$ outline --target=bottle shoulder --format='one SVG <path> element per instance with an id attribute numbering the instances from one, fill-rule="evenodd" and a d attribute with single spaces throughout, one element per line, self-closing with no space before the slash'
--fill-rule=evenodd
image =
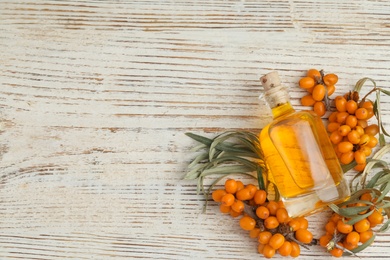
<path id="1" fill-rule="evenodd" d="M 305 111 L 296 111 L 292 113 L 286 114 L 275 119 L 266 126 L 264 127 L 260 133 L 260 139 L 262 139 L 266 138 L 275 127 L 283 126 L 302 125 L 311 126 L 311 128 L 314 128 L 323 127 L 323 123 L 322 120 L 315 112 L 311 111 L 303 110 Z"/>
<path id="2" fill-rule="evenodd" d="M 284 115 L 273 120 L 269 125 L 269 126 L 286 123 L 288 122 L 305 121 L 321 121 L 321 119 L 315 112 L 311 111 L 303 110 L 305 111 L 295 111 L 295 112 Z"/>

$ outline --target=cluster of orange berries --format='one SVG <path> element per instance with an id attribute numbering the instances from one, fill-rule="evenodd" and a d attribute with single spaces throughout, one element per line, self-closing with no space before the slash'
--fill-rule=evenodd
<path id="1" fill-rule="evenodd" d="M 299 80 L 299 86 L 304 89 L 308 91 L 308 94 L 301 98 L 301 104 L 304 106 L 313 106 L 313 111 L 321 117 L 325 115 L 327 108 L 325 102 L 328 97 L 332 95 L 335 91 L 335 85 L 338 80 L 338 76 L 332 73 L 324 75 L 323 71 L 319 71 L 315 69 L 311 69 L 307 71 L 307 75 Z"/>
<path id="2" fill-rule="evenodd" d="M 352 92 L 343 96 L 337 96 L 334 101 L 335 102 L 336 110 L 329 115 L 327 129 L 330 134 L 330 140 L 334 145 L 337 156 L 342 164 L 348 164 L 354 161 L 357 163 L 355 170 L 360 171 L 364 170 L 366 163 L 366 157 L 370 156 L 373 148 L 377 145 L 378 141 L 375 135 L 379 132 L 379 128 L 377 124 L 368 125 L 368 120 L 374 116 L 374 105 L 370 100 L 358 102 L 358 95 L 356 92 Z"/>
<path id="3" fill-rule="evenodd" d="M 373 228 L 383 223 L 385 218 L 382 214 L 382 208 L 377 209 L 373 206 L 367 206 L 373 204 L 375 202 L 370 193 L 365 193 L 359 197 L 361 202 L 350 205 L 345 207 L 360 207 L 364 209 L 357 214 L 363 215 L 367 213 L 368 208 L 373 211 L 369 216 L 358 221 L 352 225 L 348 223 L 348 218 L 343 217 L 336 213 L 333 213 L 331 217 L 325 226 L 326 234 L 320 237 L 319 244 L 327 249 L 332 256 L 341 257 L 345 251 L 346 252 L 350 253 L 359 246 L 365 243 L 372 243 L 372 238 L 374 234 Z M 363 202 L 367 200 L 367 204 Z"/>
<path id="4" fill-rule="evenodd" d="M 251 238 L 258 240 L 258 252 L 267 258 L 272 258 L 277 252 L 282 256 L 287 256 L 296 257 L 300 255 L 300 247 L 312 244 L 314 240 L 311 232 L 307 230 L 308 226 L 308 222 L 306 218 L 302 217 L 294 218 L 289 217 L 288 213 L 281 201 L 268 200 L 266 191 L 259 189 L 253 184 L 244 185 L 240 180 L 229 179 L 225 181 L 224 189 L 217 189 L 211 194 L 214 201 L 220 203 L 220 212 L 229 214 L 233 217 L 240 217 L 239 224 L 242 229 L 248 231 Z"/>

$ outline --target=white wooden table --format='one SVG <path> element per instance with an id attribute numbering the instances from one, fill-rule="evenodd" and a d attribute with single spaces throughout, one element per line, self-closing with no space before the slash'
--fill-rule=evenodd
<path id="1" fill-rule="evenodd" d="M 339 74 L 336 94 L 343 94 L 352 88 L 357 80 L 366 76 L 373 78 L 380 87 L 387 87 L 390 79 L 390 2 L 368 0 L 346 1 L 333 0 L 311 1 L 93 1 L 24 1 L 2 0 L 0 7 L 0 259 L 259 259 L 256 242 L 238 227 L 237 219 L 221 215 L 216 204 L 212 202 L 206 213 L 202 214 L 203 197 L 196 194 L 196 182 L 181 180 L 192 155 L 189 150 L 195 143 L 183 134 L 188 131 L 210 136 L 232 129 L 260 130 L 271 118 L 257 102 L 262 89 L 257 78 L 273 70 L 278 70 L 282 79 L 291 90 L 292 102 L 298 111 L 304 108 L 298 102 L 305 92 L 297 87 L 297 82 L 310 67 Z M 359 255 L 361 259 L 390 258 L 390 233 L 379 235 L 374 244 Z M 318 238 L 329 212 L 310 216 L 310 228 Z M 318 246 L 309 250 L 302 250 L 300 259 L 328 259 L 330 255 Z M 390 98 L 383 100 L 383 120 L 390 123 Z"/>

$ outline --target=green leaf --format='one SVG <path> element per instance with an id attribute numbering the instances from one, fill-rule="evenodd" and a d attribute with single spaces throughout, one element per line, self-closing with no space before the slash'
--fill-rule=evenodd
<path id="1" fill-rule="evenodd" d="M 344 165 L 341 166 L 344 173 L 345 173 L 352 169 L 357 165 L 356 161 L 354 161 L 348 164 Z"/>
<path id="2" fill-rule="evenodd" d="M 382 189 L 382 193 L 377 199 L 378 203 L 380 201 L 389 193 L 390 189 L 390 182 L 386 183 L 386 184 L 383 190 Z"/>
<path id="3" fill-rule="evenodd" d="M 353 217 L 364 211 L 368 210 L 371 207 L 369 206 L 352 206 L 354 207 L 340 208 L 339 210 L 339 214 L 345 217 Z"/>
<path id="4" fill-rule="evenodd" d="M 353 225 L 361 220 L 365 219 L 366 218 L 372 214 L 374 212 L 372 211 L 368 211 L 367 213 L 363 214 L 360 215 L 360 214 L 349 216 L 352 218 L 346 222 L 346 224 Z M 369 208 L 368 206 L 367 210 Z M 348 216 L 343 216 L 346 217 Z"/>
<path id="5" fill-rule="evenodd" d="M 354 91 L 360 92 L 361 88 L 363 87 L 366 82 L 367 81 L 371 81 L 373 84 L 375 89 L 376 85 L 376 84 L 374 80 L 370 78 L 366 77 L 364 78 L 363 78 L 357 81 L 356 85 L 355 83 Z"/>
<path id="6" fill-rule="evenodd" d="M 213 164 L 213 166 L 217 166 L 219 164 L 229 162 L 236 162 L 246 166 L 251 169 L 251 171 L 257 170 L 258 164 L 254 162 L 244 158 L 235 156 L 225 155 L 212 160 L 213 161 L 209 162 Z"/>
<path id="7" fill-rule="evenodd" d="M 385 94 L 390 96 L 390 91 L 386 90 L 382 88 L 379 88 L 380 91 Z"/>
<path id="8" fill-rule="evenodd" d="M 190 132 L 186 133 L 184 133 L 188 136 L 196 141 L 197 141 L 208 146 L 210 146 L 212 142 L 213 141 L 208 138 L 192 133 L 188 133 Z"/>
<path id="9" fill-rule="evenodd" d="M 390 181 L 390 170 L 386 169 L 383 170 L 378 172 L 369 180 L 369 181 L 366 186 L 368 188 L 374 188 L 374 187 Z"/>
<path id="10" fill-rule="evenodd" d="M 201 153 L 203 154 L 199 154 L 188 166 L 188 168 L 193 168 L 194 166 L 202 161 L 207 159 L 208 157 L 208 153 Z"/>
<path id="11" fill-rule="evenodd" d="M 222 174 L 239 173 L 244 173 L 248 172 L 253 171 L 253 169 L 249 167 L 242 165 L 235 165 L 231 166 L 226 166 L 214 168 L 207 169 L 203 171 L 200 175 L 202 178 L 202 176 L 206 176 L 212 174 Z"/>
<path id="12" fill-rule="evenodd" d="M 200 164 L 202 165 L 197 165 L 192 168 L 184 177 L 184 179 L 194 179 L 198 178 L 203 170 L 203 168 L 206 168 L 207 166 L 208 165 L 204 165 Z"/>
<path id="13" fill-rule="evenodd" d="M 384 124 L 380 124 L 380 127 L 383 134 L 387 136 L 390 136 L 390 135 L 386 130 L 383 125 Z"/>

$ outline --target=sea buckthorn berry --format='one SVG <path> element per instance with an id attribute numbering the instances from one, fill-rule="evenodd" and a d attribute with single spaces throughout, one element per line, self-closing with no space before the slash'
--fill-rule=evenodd
<path id="1" fill-rule="evenodd" d="M 272 200 L 268 202 L 266 206 L 269 210 L 270 211 L 270 215 L 275 216 L 276 214 L 277 209 L 278 211 L 279 205 L 276 201 L 275 201 Z"/>
<path id="2" fill-rule="evenodd" d="M 348 140 L 348 141 L 352 143 L 352 144 L 356 144 L 360 143 L 360 140 L 361 138 L 359 134 L 356 130 L 352 130 L 347 134 Z"/>
<path id="3" fill-rule="evenodd" d="M 310 88 L 305 90 L 307 91 L 307 92 L 311 94 L 312 94 L 312 93 L 314 89 L 314 87 Z"/>
<path id="4" fill-rule="evenodd" d="M 370 135 L 367 134 L 363 134 L 360 138 L 359 144 L 362 146 L 365 146 L 370 140 Z"/>
<path id="5" fill-rule="evenodd" d="M 258 189 L 255 185 L 251 184 L 249 184 L 245 186 L 247 187 L 245 188 L 249 189 L 251 197 L 251 199 L 253 198 L 255 194 Z"/>
<path id="6" fill-rule="evenodd" d="M 370 192 L 366 192 L 368 193 L 365 193 L 360 196 L 360 200 L 369 201 L 371 202 L 372 200 L 372 196 Z"/>
<path id="7" fill-rule="evenodd" d="M 367 127 L 368 125 L 367 120 L 363 119 L 358 119 L 357 126 L 359 126 L 363 128 L 363 129 Z"/>
<path id="8" fill-rule="evenodd" d="M 362 164 L 366 163 L 366 157 L 365 153 L 359 150 L 355 152 L 354 153 L 354 158 L 357 164 Z"/>
<path id="9" fill-rule="evenodd" d="M 343 141 L 344 142 L 340 142 L 337 147 L 339 151 L 339 152 L 344 153 L 348 152 L 353 150 L 353 144 L 349 142 Z"/>
<path id="10" fill-rule="evenodd" d="M 349 116 L 348 112 L 338 112 L 336 117 L 336 121 L 341 124 L 344 124 L 345 123 L 348 116 Z"/>
<path id="11" fill-rule="evenodd" d="M 375 209 L 371 215 L 367 217 L 368 221 L 370 222 L 371 226 L 376 226 L 374 225 L 382 224 L 384 219 L 383 215 L 377 210 Z"/>
<path id="12" fill-rule="evenodd" d="M 362 232 L 360 234 L 360 242 L 363 243 L 367 242 L 373 235 L 373 231 L 371 230 L 366 230 L 368 231 Z"/>
<path id="13" fill-rule="evenodd" d="M 264 244 L 259 244 L 257 249 L 259 254 L 263 254 L 263 250 L 265 246 Z"/>
<path id="14" fill-rule="evenodd" d="M 378 139 L 376 137 L 372 136 L 370 136 L 370 141 L 365 145 L 371 148 L 374 148 L 378 143 Z"/>
<path id="15" fill-rule="evenodd" d="M 302 217 L 299 217 L 295 219 L 298 220 L 300 224 L 300 229 L 307 229 L 308 227 L 308 220 L 306 218 Z"/>
<path id="16" fill-rule="evenodd" d="M 279 233 L 277 233 L 273 235 L 270 239 L 268 244 L 272 247 L 277 250 L 278 249 L 282 246 L 285 241 L 285 237 L 281 234 Z"/>
<path id="17" fill-rule="evenodd" d="M 337 96 L 335 99 L 335 103 L 337 111 L 340 112 L 346 112 L 346 105 L 347 101 L 344 97 L 340 96 Z"/>
<path id="18" fill-rule="evenodd" d="M 276 216 L 279 223 L 286 223 L 288 222 L 290 218 L 286 209 L 284 208 L 278 208 L 276 212 Z"/>
<path id="19" fill-rule="evenodd" d="M 300 254 L 300 248 L 299 244 L 293 241 L 291 241 L 292 250 L 290 256 L 294 258 L 299 256 Z"/>
<path id="20" fill-rule="evenodd" d="M 357 246 L 360 240 L 360 236 L 358 232 L 354 231 L 351 232 L 346 236 L 345 241 L 349 246 Z"/>
<path id="21" fill-rule="evenodd" d="M 331 96 L 335 91 L 335 85 L 330 85 L 328 86 L 327 87 L 327 92 L 328 96 Z"/>
<path id="22" fill-rule="evenodd" d="M 338 131 L 341 136 L 347 136 L 348 134 L 351 130 L 350 126 L 346 125 L 343 125 L 339 127 Z"/>
<path id="23" fill-rule="evenodd" d="M 241 200 L 235 200 L 235 202 L 231 205 L 231 209 L 238 213 L 240 213 L 244 211 L 245 205 Z"/>
<path id="24" fill-rule="evenodd" d="M 366 100 L 368 101 L 361 102 L 359 105 L 359 107 L 362 107 L 368 109 L 373 109 L 374 107 L 374 105 L 372 101 Z"/>
<path id="25" fill-rule="evenodd" d="M 326 107 L 324 103 L 325 102 L 319 101 L 318 101 L 314 104 L 313 111 L 320 117 L 324 116 L 326 112 Z"/>
<path id="26" fill-rule="evenodd" d="M 245 216 L 244 216 L 240 219 L 239 223 L 241 228 L 245 230 L 249 231 L 255 228 L 256 223 L 255 219 L 251 218 L 253 217 Z"/>
<path id="27" fill-rule="evenodd" d="M 313 78 L 309 77 L 304 77 L 299 80 L 299 86 L 304 89 L 308 89 L 314 87 L 316 83 L 316 82 Z"/>
<path id="28" fill-rule="evenodd" d="M 301 98 L 301 104 L 304 106 L 313 106 L 316 102 L 313 98 L 311 94 L 309 94 Z"/>
<path id="29" fill-rule="evenodd" d="M 313 99 L 317 101 L 322 101 L 324 99 L 325 95 L 325 87 L 323 85 L 319 84 L 317 84 L 314 88 L 312 94 Z"/>
<path id="30" fill-rule="evenodd" d="M 268 258 L 272 258 L 275 254 L 275 252 L 276 252 L 274 248 L 267 244 L 268 245 L 265 245 L 263 249 L 263 253 L 264 257 Z"/>
<path id="31" fill-rule="evenodd" d="M 369 135 L 374 136 L 377 134 L 378 134 L 379 130 L 379 128 L 377 124 L 372 124 L 370 125 L 365 128 L 364 127 L 364 132 Z"/>
<path id="32" fill-rule="evenodd" d="M 366 108 L 358 108 L 355 113 L 356 118 L 360 120 L 362 120 L 367 119 L 368 115 L 368 112 Z"/>
<path id="33" fill-rule="evenodd" d="M 238 212 L 234 210 L 231 208 L 229 212 L 230 216 L 234 218 L 235 218 L 241 215 L 242 213 L 243 212 Z"/>
<path id="34" fill-rule="evenodd" d="M 352 129 L 353 128 L 357 126 L 357 118 L 353 115 L 348 115 L 345 121 L 345 124 L 349 125 Z"/>
<path id="35" fill-rule="evenodd" d="M 285 208 L 284 202 L 282 200 L 278 200 L 280 201 L 277 201 L 279 208 Z"/>
<path id="36" fill-rule="evenodd" d="M 346 104 L 346 109 L 349 114 L 355 114 L 355 112 L 358 108 L 358 104 L 353 100 L 348 100 Z"/>
<path id="37" fill-rule="evenodd" d="M 238 180 L 236 181 L 237 185 L 237 191 L 242 190 L 245 186 L 242 181 Z"/>
<path id="38" fill-rule="evenodd" d="M 330 219 L 332 221 L 337 224 L 338 220 L 342 219 L 341 218 L 341 216 L 339 214 L 335 213 L 333 213 Z"/>
<path id="39" fill-rule="evenodd" d="M 230 212 L 231 209 L 230 206 L 226 206 L 222 204 L 220 204 L 220 211 L 221 213 L 225 213 L 225 214 Z"/>
<path id="40" fill-rule="evenodd" d="M 216 202 L 221 202 L 221 198 L 228 193 L 226 191 L 221 189 L 219 189 L 215 190 L 212 194 L 212 199 Z"/>
<path id="41" fill-rule="evenodd" d="M 333 131 L 330 135 L 329 137 L 332 143 L 335 144 L 339 144 L 342 140 L 343 137 L 339 134 L 337 130 L 335 131 Z"/>
<path id="42" fill-rule="evenodd" d="M 255 193 L 254 198 L 253 198 L 255 203 L 258 205 L 260 205 L 264 203 L 265 203 L 265 202 L 267 198 L 267 194 L 265 190 L 257 190 Z"/>
<path id="43" fill-rule="evenodd" d="M 344 221 L 340 219 L 337 223 L 337 231 L 341 233 L 346 234 L 350 233 L 353 229 L 353 226 L 345 223 Z"/>
<path id="44" fill-rule="evenodd" d="M 328 132 L 332 133 L 333 132 L 337 130 L 338 130 L 338 129 L 340 126 L 340 124 L 336 122 L 332 122 L 328 124 L 327 128 Z"/>
<path id="45" fill-rule="evenodd" d="M 307 72 L 306 76 L 309 77 L 313 78 L 317 83 L 321 78 L 321 73 L 316 69 L 309 69 Z"/>
<path id="46" fill-rule="evenodd" d="M 289 256 L 291 254 L 292 248 L 291 242 L 287 241 L 285 241 L 282 246 L 278 249 L 279 254 L 283 256 Z"/>
<path id="47" fill-rule="evenodd" d="M 365 167 L 366 167 L 366 163 L 362 164 L 357 164 L 354 168 L 354 170 L 360 172 L 364 171 Z"/>
<path id="48" fill-rule="evenodd" d="M 249 234 L 250 238 L 258 238 L 259 235 L 261 231 L 260 228 L 255 228 L 251 230 L 250 230 Z"/>
<path id="49" fill-rule="evenodd" d="M 245 188 L 242 189 L 236 192 L 236 194 L 235 194 L 237 199 L 243 201 L 249 200 L 253 197 L 251 197 L 251 193 L 250 189 L 249 189 L 245 187 Z"/>
<path id="50" fill-rule="evenodd" d="M 267 229 L 273 229 L 278 227 L 279 225 L 279 223 L 276 217 L 275 216 L 271 216 L 269 217 L 264 220 L 264 224 Z"/>
<path id="51" fill-rule="evenodd" d="M 319 240 L 319 242 L 320 246 L 325 247 L 326 247 L 331 240 L 332 240 L 333 236 L 334 235 L 326 234 L 322 236 L 321 236 Z"/>
<path id="52" fill-rule="evenodd" d="M 355 156 L 353 151 L 348 151 L 350 152 L 343 153 L 340 158 L 340 162 L 343 164 L 347 164 L 351 163 L 354 159 L 354 155 Z"/>
<path id="53" fill-rule="evenodd" d="M 234 203 L 235 199 L 234 195 L 232 194 L 228 193 L 221 198 L 221 203 L 226 206 L 230 206 Z"/>
<path id="54" fill-rule="evenodd" d="M 228 179 L 227 181 L 226 179 L 225 185 L 225 189 L 227 193 L 235 194 L 237 190 L 237 184 L 236 180 L 232 179 Z"/>
<path id="55" fill-rule="evenodd" d="M 293 219 L 289 221 L 288 225 L 289 225 L 291 230 L 294 231 L 298 230 L 300 228 L 301 224 L 299 221 L 300 220 L 294 219 Z"/>
<path id="56" fill-rule="evenodd" d="M 327 86 L 334 85 L 338 82 L 338 76 L 336 74 L 330 73 L 331 74 L 327 74 L 323 76 L 323 81 Z"/>
<path id="57" fill-rule="evenodd" d="M 367 120 L 373 117 L 375 114 L 373 109 L 368 109 L 367 107 L 367 111 L 368 115 L 367 113 L 367 119 L 366 117 Z"/>
<path id="58" fill-rule="evenodd" d="M 270 215 L 269 210 L 268 208 L 264 206 L 261 206 L 256 209 L 256 215 L 261 219 L 267 219 Z"/>
<path id="59" fill-rule="evenodd" d="M 332 256 L 337 257 L 341 257 L 343 253 L 343 250 L 340 248 L 334 247 L 333 249 L 329 251 Z M 341 247 L 343 247 L 343 244 L 340 242 L 336 243 Z"/>
<path id="60" fill-rule="evenodd" d="M 295 238 L 299 241 L 306 244 L 311 243 L 312 239 L 313 241 L 313 236 L 311 232 L 309 230 L 305 229 L 298 229 L 295 233 Z"/>
<path id="61" fill-rule="evenodd" d="M 361 126 L 358 125 L 353 129 L 356 130 L 359 134 L 361 137 L 364 133 L 364 128 Z"/>
<path id="62" fill-rule="evenodd" d="M 333 235 L 336 230 L 336 227 L 337 223 L 333 221 L 330 220 L 325 226 L 325 228 L 326 232 Z"/>
<path id="63" fill-rule="evenodd" d="M 366 218 L 363 219 L 354 224 L 353 226 L 355 230 L 355 231 L 360 232 L 358 233 L 364 232 L 370 229 L 370 221 Z"/>
<path id="64" fill-rule="evenodd" d="M 268 231 L 264 231 L 260 232 L 258 237 L 258 241 L 260 244 L 264 244 L 264 245 L 269 243 L 270 238 L 272 237 L 272 233 Z"/>
<path id="65" fill-rule="evenodd" d="M 337 120 L 337 116 L 338 112 L 336 111 L 335 111 L 331 113 L 328 118 L 328 122 L 332 123 L 330 122 L 336 122 Z"/>
<path id="66" fill-rule="evenodd" d="M 344 239 L 343 243 L 343 247 L 348 250 L 352 250 L 358 247 L 358 244 L 354 245 L 352 245 L 348 244 L 346 240 Z"/>

